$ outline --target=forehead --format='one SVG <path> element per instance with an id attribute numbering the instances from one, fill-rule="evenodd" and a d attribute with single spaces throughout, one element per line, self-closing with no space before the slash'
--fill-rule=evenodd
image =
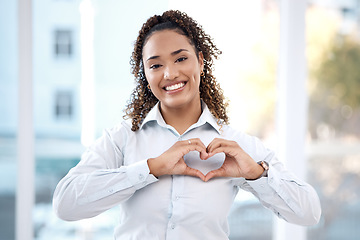
<path id="1" fill-rule="evenodd" d="M 195 53 L 195 50 L 193 46 L 187 36 L 181 34 L 173 30 L 160 30 L 162 31 L 157 31 L 152 34 L 148 39 L 143 48 L 143 59 L 153 56 L 157 56 L 170 55 L 171 53 L 180 49 L 185 49 L 192 53 Z"/>

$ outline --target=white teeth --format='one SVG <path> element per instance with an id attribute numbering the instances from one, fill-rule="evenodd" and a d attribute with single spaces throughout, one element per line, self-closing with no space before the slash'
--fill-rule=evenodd
<path id="1" fill-rule="evenodd" d="M 180 88 L 184 86 L 186 84 L 182 82 L 182 83 L 175 84 L 170 86 L 165 87 L 165 90 L 168 91 L 175 90 Z"/>

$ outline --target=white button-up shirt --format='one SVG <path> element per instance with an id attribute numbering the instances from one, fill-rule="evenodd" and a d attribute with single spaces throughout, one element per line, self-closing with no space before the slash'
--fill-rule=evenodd
<path id="1" fill-rule="evenodd" d="M 120 221 L 115 231 L 115 239 L 124 240 L 136 240 L 140 239 L 153 240 L 167 239 L 174 240 L 195 240 L 199 239 L 214 240 L 228 239 L 229 233 L 227 218 L 230 208 L 239 189 L 248 191 L 255 195 L 265 207 L 269 208 L 278 216 L 293 224 L 312 225 L 319 221 L 321 211 L 318 196 L 312 187 L 289 172 L 270 150 L 264 147 L 258 139 L 237 131 L 227 125 L 219 126 L 207 107 L 203 102 L 203 111 L 197 123 L 193 125 L 183 134 L 179 135 L 173 127 L 166 124 L 157 105 L 150 111 L 138 131 L 131 131 L 131 123 L 127 121 L 105 132 L 82 156 L 80 163 L 72 169 L 59 183 L 55 191 L 53 203 L 57 215 L 64 220 L 76 220 L 93 217 L 115 206 L 120 205 Z M 157 157 L 167 150 L 177 141 L 199 137 L 206 147 L 214 138 L 222 138 L 235 141 L 256 161 L 266 161 L 270 165 L 268 176 L 250 181 L 243 178 L 215 178 L 206 183 L 197 177 L 177 175 L 168 175 L 157 178 L 149 173 L 147 159 Z M 191 152 L 184 156 L 187 165 L 206 173 L 221 166 L 224 160 L 224 154 L 218 154 L 207 160 L 200 160 L 198 152 Z"/>

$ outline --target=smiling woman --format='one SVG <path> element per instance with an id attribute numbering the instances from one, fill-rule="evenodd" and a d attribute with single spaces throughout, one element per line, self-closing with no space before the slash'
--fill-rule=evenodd
<path id="1" fill-rule="evenodd" d="M 313 225 L 319 221 L 321 210 L 317 194 L 310 185 L 296 177 L 284 167 L 272 151 L 268 149 L 256 138 L 235 130 L 229 126 L 222 92 L 212 73 L 212 61 L 220 52 L 198 24 L 184 13 L 177 11 L 167 11 L 163 15 L 151 17 L 143 26 L 136 41 L 132 59 L 133 71 L 137 84 L 127 108 L 127 115 L 130 119 L 106 131 L 83 155 L 80 163 L 71 170 L 59 183 L 54 194 L 54 208 L 59 217 L 66 220 L 77 220 L 95 216 L 117 205 L 121 205 L 120 222 L 115 231 L 115 239 L 205 239 L 209 240 L 230 239 L 227 218 L 234 199 L 240 189 L 250 192 L 259 199 L 261 203 L 281 218 L 289 222 L 302 225 Z"/>
<path id="2" fill-rule="evenodd" d="M 195 55 L 198 61 L 203 64 L 202 69 L 199 89 L 201 99 L 205 102 L 214 116 L 218 119 L 219 123 L 228 123 L 228 118 L 226 110 L 228 104 L 224 101 L 224 97 L 220 87 L 212 73 L 213 67 L 213 61 L 222 53 L 214 44 L 211 37 L 205 33 L 200 25 L 199 25 L 191 18 L 184 13 L 177 11 L 166 11 L 161 17 L 156 15 L 148 19 L 140 31 L 134 49 L 131 60 L 132 71 L 136 79 L 137 85 L 132 94 L 131 100 L 126 109 L 126 117 L 132 119 L 132 128 L 134 131 L 138 130 L 140 125 L 148 113 L 158 101 L 153 92 L 147 87 L 149 83 L 145 71 L 148 69 L 144 68 L 148 60 L 159 59 L 158 54 L 150 55 L 144 61 L 144 50 L 150 49 L 147 42 L 153 37 L 154 33 L 159 33 L 165 30 L 177 33 L 173 38 L 179 37 L 187 47 L 181 48 L 180 39 L 176 42 L 180 44 L 178 49 L 174 46 L 170 54 L 174 57 L 182 52 L 192 53 L 192 57 Z M 187 56 L 181 57 L 177 56 L 178 58 L 173 61 L 179 63 L 186 60 Z M 158 68 L 161 64 L 154 64 L 151 69 Z M 199 71 L 197 78 L 201 75 Z"/>
<path id="3" fill-rule="evenodd" d="M 200 82 L 200 76 L 204 66 L 203 56 L 201 52 L 197 54 L 194 48 L 190 43 L 187 37 L 173 30 L 164 30 L 154 33 L 149 37 L 143 48 L 143 59 L 146 78 L 151 88 L 151 91 L 159 101 L 161 110 L 163 117 L 168 124 L 173 126 L 180 135 L 193 124 L 196 123 L 201 113 L 201 106 L 199 90 Z M 184 117 L 190 119 L 184 121 Z M 177 116 L 183 116 L 181 119 Z"/>

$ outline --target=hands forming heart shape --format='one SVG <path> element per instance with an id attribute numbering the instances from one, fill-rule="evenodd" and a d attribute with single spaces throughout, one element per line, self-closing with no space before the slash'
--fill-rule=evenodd
<path id="1" fill-rule="evenodd" d="M 224 139 L 216 138 L 206 147 L 199 138 L 195 138 L 189 140 L 179 141 L 158 157 L 148 159 L 148 162 L 150 173 L 157 177 L 164 175 L 186 175 L 198 177 L 206 182 L 215 177 L 243 177 L 247 179 L 257 179 L 262 173 L 265 170 L 253 160 L 237 143 L 237 142 Z M 218 153 L 225 153 L 225 159 L 221 167 L 211 171 L 204 175 L 200 170 L 189 167 L 184 160 L 184 156 L 191 151 L 198 151 L 201 159 L 206 161 L 208 159 Z"/>

